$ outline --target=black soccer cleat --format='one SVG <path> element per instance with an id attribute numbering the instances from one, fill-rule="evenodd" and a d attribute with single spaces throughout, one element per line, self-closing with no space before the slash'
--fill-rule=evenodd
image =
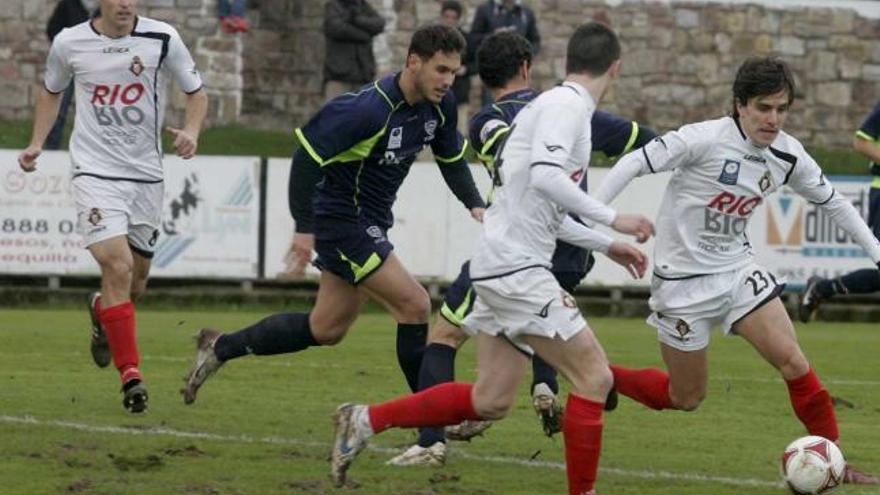
<path id="1" fill-rule="evenodd" d="M 817 290 L 817 286 L 824 278 L 817 276 L 813 276 L 808 279 L 805 288 L 801 295 L 797 309 L 798 319 L 804 323 L 808 323 L 814 315 L 823 301 L 822 297 Z"/>
<path id="2" fill-rule="evenodd" d="M 618 400 L 619 396 L 616 387 L 612 387 L 607 396 L 603 407 L 604 411 L 608 412 L 613 411 L 617 408 L 618 404 Z"/>
<path id="3" fill-rule="evenodd" d="M 123 386 L 124 399 L 123 397 L 123 406 L 132 413 L 141 413 L 145 411 L 147 407 L 148 397 L 147 391 L 141 380 L 137 379 L 132 379 Z"/>
<path id="4" fill-rule="evenodd" d="M 96 365 L 102 368 L 106 367 L 110 364 L 112 357 L 107 339 L 106 334 L 101 324 L 95 307 L 97 302 L 101 295 L 100 292 L 94 292 L 90 297 L 88 305 L 88 309 L 91 320 L 92 327 L 90 343 L 90 348 L 91 354 Z"/>

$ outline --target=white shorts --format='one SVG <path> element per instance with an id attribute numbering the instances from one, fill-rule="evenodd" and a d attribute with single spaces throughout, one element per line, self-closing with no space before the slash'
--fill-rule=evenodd
<path id="1" fill-rule="evenodd" d="M 86 246 L 114 237 L 126 235 L 130 245 L 139 254 L 148 258 L 152 256 L 158 238 L 164 192 L 164 183 L 143 183 L 130 181 L 101 179 L 89 176 L 77 176 L 72 181 L 72 189 L 77 208 L 77 228 L 83 239 Z"/>
<path id="2" fill-rule="evenodd" d="M 503 336 L 523 352 L 531 355 L 535 352 L 521 338 L 527 335 L 538 336 L 552 339 L 557 337 L 567 341 L 587 326 L 573 297 L 562 289 L 549 270 L 542 268 L 530 268 L 502 277 L 473 281 L 476 298 L 473 309 L 463 322 L 463 328 L 470 336 L 480 332 L 495 336 Z"/>
<path id="3" fill-rule="evenodd" d="M 776 297 L 783 291 L 785 284 L 777 279 L 770 271 L 756 264 L 752 264 L 739 270 L 684 279 L 670 280 L 653 277 L 649 304 L 653 312 L 646 322 L 657 328 L 659 341 L 681 351 L 695 351 L 708 347 L 711 329 L 719 323 L 725 335 L 730 335 L 734 324 Z"/>

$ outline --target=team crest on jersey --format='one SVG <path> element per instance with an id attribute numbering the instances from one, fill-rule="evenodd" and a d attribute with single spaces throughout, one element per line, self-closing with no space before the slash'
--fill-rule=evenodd
<path id="1" fill-rule="evenodd" d="M 691 331 L 691 329 L 688 323 L 681 319 L 676 322 L 675 329 L 679 334 L 681 339 L 684 340 Z"/>
<path id="2" fill-rule="evenodd" d="M 764 175 L 759 179 L 758 184 L 761 193 L 765 193 L 770 189 L 771 185 L 771 180 L 769 171 L 764 173 Z"/>
<path id="3" fill-rule="evenodd" d="M 103 217 L 102 216 L 98 208 L 91 208 L 90 212 L 87 219 L 93 226 L 97 226 L 101 221 Z"/>
<path id="4" fill-rule="evenodd" d="M 144 66 L 139 56 L 134 55 L 132 62 L 129 69 L 135 76 L 139 76 L 144 70 Z"/>
<path id="5" fill-rule="evenodd" d="M 430 141 L 434 139 L 434 134 L 436 130 L 438 124 L 436 120 L 432 119 L 425 123 L 424 128 L 426 134 L 425 141 Z"/>
<path id="6" fill-rule="evenodd" d="M 721 174 L 717 180 L 723 184 L 730 185 L 735 185 L 737 184 L 740 167 L 740 162 L 733 160 L 725 159 Z"/>
<path id="7" fill-rule="evenodd" d="M 577 308 L 577 304 L 575 298 L 565 291 L 561 291 L 561 300 L 564 306 L 572 309 Z"/>
<path id="8" fill-rule="evenodd" d="M 398 149 L 402 146 L 402 141 L 403 127 L 400 126 L 392 128 L 389 138 L 388 142 L 387 149 Z"/>

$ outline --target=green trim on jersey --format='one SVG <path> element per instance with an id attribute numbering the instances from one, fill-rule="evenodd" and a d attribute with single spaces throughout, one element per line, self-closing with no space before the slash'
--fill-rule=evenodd
<path id="1" fill-rule="evenodd" d="M 435 160 L 439 163 L 451 163 L 456 162 L 460 160 L 464 157 L 465 153 L 469 146 L 469 140 L 465 139 L 461 150 L 458 154 L 453 157 L 449 158 L 442 157 L 435 155 Z"/>
<path id="2" fill-rule="evenodd" d="M 855 137 L 866 140 L 870 142 L 876 142 L 877 139 L 875 137 L 871 136 L 862 130 L 857 130 L 855 134 Z"/>
<path id="3" fill-rule="evenodd" d="M 323 159 L 316 152 L 308 141 L 300 128 L 296 128 L 294 131 L 295 136 L 306 151 L 312 158 L 315 161 L 321 166 L 325 164 Z"/>
<path id="4" fill-rule="evenodd" d="M 632 127 L 630 136 L 621 155 L 625 155 L 631 150 L 637 139 L 639 131 L 638 123 L 634 122 L 631 122 Z"/>

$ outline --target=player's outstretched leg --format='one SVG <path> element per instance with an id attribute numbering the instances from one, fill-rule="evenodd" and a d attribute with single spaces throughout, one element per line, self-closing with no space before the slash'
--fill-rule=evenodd
<path id="1" fill-rule="evenodd" d="M 810 278 L 802 295 L 798 307 L 798 318 L 806 324 L 815 314 L 821 304 L 836 295 L 857 294 L 866 294 L 880 291 L 880 272 L 876 269 L 863 269 L 854 271 L 833 279 L 826 279 L 816 276 Z"/>
<path id="2" fill-rule="evenodd" d="M 613 365 L 609 366 L 614 376 L 614 387 L 619 393 L 632 399 L 652 409 L 660 410 L 673 408 L 669 392 L 669 374 L 657 368 L 633 369 Z"/>
<path id="3" fill-rule="evenodd" d="M 297 352 L 312 346 L 320 345 L 315 339 L 311 331 L 308 313 L 279 313 L 268 317 L 246 328 L 230 334 L 224 334 L 212 329 L 202 329 L 196 337 L 197 353 L 193 365 L 184 379 L 186 385 L 181 391 L 185 404 L 192 404 L 195 400 L 199 389 L 226 361 L 250 354 L 259 355 L 270 355 Z"/>
<path id="4" fill-rule="evenodd" d="M 336 439 L 331 459 L 331 474 L 336 485 L 341 486 L 345 483 L 346 473 L 351 464 L 370 436 L 394 427 L 408 428 L 456 424 L 462 421 L 479 419 L 473 405 L 472 393 L 473 385 L 451 382 L 441 384 L 415 394 L 404 396 L 381 404 L 368 406 L 354 406 L 350 404 L 344 404 L 338 408 L 335 418 L 336 426 Z"/>
<path id="5" fill-rule="evenodd" d="M 91 328 L 90 350 L 93 360 L 97 366 L 103 368 L 108 366 L 112 362 L 112 357 L 104 328 L 101 324 L 99 317 L 101 310 L 100 302 L 101 292 L 95 292 L 90 295 L 88 306 L 92 329 Z"/>

